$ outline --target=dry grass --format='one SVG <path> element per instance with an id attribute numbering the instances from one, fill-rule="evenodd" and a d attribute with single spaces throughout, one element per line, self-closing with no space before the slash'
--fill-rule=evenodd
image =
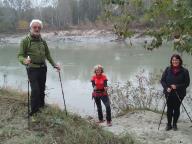
<path id="1" fill-rule="evenodd" d="M 31 127 L 32 128 L 28 129 L 27 120 L 26 115 L 27 117 L 27 106 L 26 93 L 21 93 L 14 90 L 10 90 L 0 89 L 0 144 L 11 144 L 15 143 L 16 144 L 131 144 L 135 143 L 129 135 L 121 137 L 114 136 L 112 133 L 107 132 L 103 130 L 95 124 L 87 122 L 86 120 L 77 115 L 71 114 L 65 117 L 65 113 L 57 108 L 46 107 L 39 113 L 35 117 L 37 122 L 31 123 Z"/>

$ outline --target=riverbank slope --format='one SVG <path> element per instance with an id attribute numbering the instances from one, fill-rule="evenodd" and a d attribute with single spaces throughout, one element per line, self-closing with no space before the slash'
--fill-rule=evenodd
<path id="1" fill-rule="evenodd" d="M 130 136 L 118 137 L 114 135 L 110 132 L 105 131 L 100 127 L 83 119 L 79 116 L 74 114 L 69 114 L 66 117 L 65 113 L 57 108 L 51 107 L 47 107 L 42 110 L 41 113 L 37 114 L 36 118 L 36 122 L 30 123 L 30 129 L 28 129 L 27 112 L 27 94 L 13 90 L 0 89 L 0 144 L 35 144 L 80 144 L 133 144 L 135 143 Z"/>

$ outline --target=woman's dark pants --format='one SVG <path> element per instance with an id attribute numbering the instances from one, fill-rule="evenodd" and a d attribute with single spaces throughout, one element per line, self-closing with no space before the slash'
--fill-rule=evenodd
<path id="1" fill-rule="evenodd" d="M 180 115 L 180 107 L 181 103 L 176 94 L 177 93 L 172 92 L 174 93 L 169 94 L 169 96 L 167 98 L 167 113 L 168 125 L 172 126 L 171 125 L 172 121 L 173 118 L 173 125 L 177 125 L 176 124 Z M 183 100 L 183 98 L 179 98 L 182 100 Z"/>
<path id="2" fill-rule="evenodd" d="M 106 118 L 109 123 L 111 120 L 111 111 L 109 97 L 107 96 L 96 96 L 94 97 L 95 101 L 96 105 L 97 105 L 98 117 L 101 122 L 103 119 L 103 115 L 101 101 L 102 101 L 106 108 Z"/>

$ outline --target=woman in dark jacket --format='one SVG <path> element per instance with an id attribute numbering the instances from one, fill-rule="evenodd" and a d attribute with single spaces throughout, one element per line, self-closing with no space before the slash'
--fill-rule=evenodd
<path id="1" fill-rule="evenodd" d="M 178 55 L 174 54 L 171 58 L 170 62 L 170 66 L 166 68 L 163 74 L 161 79 L 161 83 L 164 89 L 164 93 L 167 101 L 167 119 L 168 121 L 166 129 L 167 131 L 173 128 L 173 130 L 177 130 L 177 123 L 180 113 L 180 106 L 182 101 L 186 95 L 186 89 L 189 85 L 190 83 L 190 79 L 188 70 L 182 66 L 182 62 L 183 64 L 181 57 Z M 172 118 L 173 120 L 173 126 L 172 123 Z"/>

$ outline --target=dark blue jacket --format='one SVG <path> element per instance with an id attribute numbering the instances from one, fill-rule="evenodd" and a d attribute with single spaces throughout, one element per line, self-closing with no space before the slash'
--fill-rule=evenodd
<path id="1" fill-rule="evenodd" d="M 183 98 L 186 96 L 186 89 L 189 85 L 190 83 L 190 79 L 188 70 L 183 67 L 180 68 L 179 72 L 175 75 L 172 70 L 171 67 L 167 67 L 164 72 L 161 79 L 161 83 L 164 89 L 164 94 L 167 95 L 168 93 L 167 94 L 167 89 L 168 87 L 171 88 L 170 84 L 171 86 L 172 84 L 176 85 L 176 90 L 180 97 Z M 171 93 L 175 92 L 172 89 Z"/>

